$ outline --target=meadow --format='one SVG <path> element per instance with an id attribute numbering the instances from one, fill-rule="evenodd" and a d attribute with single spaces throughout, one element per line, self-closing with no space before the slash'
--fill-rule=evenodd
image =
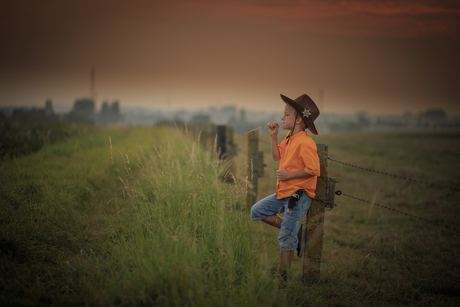
<path id="1" fill-rule="evenodd" d="M 342 196 L 335 196 L 336 208 L 326 211 L 321 279 L 312 286 L 304 287 L 297 283 L 293 290 L 286 294 L 293 298 L 294 305 L 350 306 L 357 305 L 370 306 L 377 305 L 454 306 L 460 303 L 460 245 L 459 241 L 460 199 L 460 161 L 460 132 L 410 132 L 358 133 L 323 133 L 314 137 L 315 142 L 329 145 L 329 158 L 354 165 L 417 180 L 457 189 L 457 191 L 390 177 L 328 161 L 328 176 L 338 179 L 336 189 L 353 196 L 429 220 L 430 222 L 412 218 L 374 205 Z M 264 178 L 259 179 L 259 199 L 274 192 L 276 183 L 275 172 L 279 164 L 271 160 L 269 135 L 262 133 L 258 149 L 264 152 L 266 166 Z M 279 250 L 276 240 L 277 231 L 261 223 L 253 226 L 254 236 L 264 244 L 260 245 L 260 254 L 268 254 L 270 259 L 277 259 Z M 302 273 L 302 261 L 295 262 L 294 272 Z M 237 135 L 237 141 L 243 149 L 246 135 Z M 247 157 L 238 157 L 240 164 Z"/>
<path id="2" fill-rule="evenodd" d="M 174 306 L 341 306 L 458 305 L 460 289 L 459 232 L 439 224 L 456 225 L 460 215 L 458 192 L 425 186 L 344 166 L 337 163 L 329 163 L 329 176 L 338 179 L 337 190 L 434 221 L 429 223 L 337 195 L 336 208 L 326 212 L 321 278 L 314 284 L 301 283 L 302 261 L 294 262 L 292 279 L 284 285 L 276 276 L 279 259 L 279 247 L 276 239 L 277 231 L 259 222 L 251 222 L 246 202 L 246 135 L 235 135 L 240 151 L 234 162 L 238 177 L 232 182 L 222 182 L 227 165 L 215 159 L 215 148 L 200 146 L 197 138 L 177 129 L 162 127 L 101 129 L 89 133 L 70 136 L 66 139 L 43 147 L 39 151 L 20 158 L 1 160 L 0 168 L 0 306 L 38 305 L 141 306 L 147 305 Z M 444 132 L 418 133 L 348 133 L 322 134 L 314 139 L 329 146 L 329 157 L 345 162 L 430 182 L 459 187 L 460 133 Z M 261 146 L 268 164 L 259 186 L 259 198 L 274 192 L 276 163 L 270 161 L 268 136 L 262 136 Z"/>

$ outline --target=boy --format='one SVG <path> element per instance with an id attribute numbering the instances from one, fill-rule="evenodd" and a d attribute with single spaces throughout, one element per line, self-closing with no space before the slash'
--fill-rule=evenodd
<path id="1" fill-rule="evenodd" d="M 293 100 L 283 95 L 280 96 L 286 104 L 282 121 L 282 128 L 289 131 L 283 141 L 278 146 L 278 136 L 279 124 L 275 122 L 268 125 L 271 138 L 271 150 L 274 161 L 280 160 L 279 170 L 276 171 L 277 182 L 276 193 L 266 197 L 253 205 L 251 211 L 252 221 L 261 221 L 280 229 L 278 239 L 281 249 L 281 257 L 279 273 L 285 281 L 291 266 L 295 248 L 298 252 L 298 257 L 302 256 L 300 249 L 298 234 L 303 217 L 308 210 L 315 193 L 317 178 L 320 174 L 320 168 L 316 145 L 305 129 L 316 135 L 318 134 L 313 122 L 319 115 L 319 111 L 316 105 L 308 95 L 304 94 Z M 283 218 L 276 214 L 284 212 Z"/>

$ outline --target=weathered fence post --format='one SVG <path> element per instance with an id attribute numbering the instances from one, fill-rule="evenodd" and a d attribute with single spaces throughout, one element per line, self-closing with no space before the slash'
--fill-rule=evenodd
<path id="1" fill-rule="evenodd" d="M 228 126 L 226 130 L 226 145 L 227 159 L 231 160 L 232 159 L 237 155 L 237 146 L 234 142 L 233 132 L 233 128 L 232 126 Z"/>
<path id="2" fill-rule="evenodd" d="M 217 125 L 217 132 L 216 151 L 217 157 L 221 160 L 226 158 L 227 150 L 226 133 L 226 129 L 227 127 L 223 125 L 219 125 L 218 127 Z"/>
<path id="3" fill-rule="evenodd" d="M 236 145 L 233 141 L 233 128 L 221 125 L 217 126 L 216 147 L 216 155 L 222 163 L 225 159 L 225 174 L 223 175 L 223 179 L 228 182 L 234 182 L 235 179 L 234 174 L 233 157 L 237 155 Z"/>
<path id="4" fill-rule="evenodd" d="M 256 131 L 251 131 L 248 135 L 248 181 L 251 183 L 248 185 L 247 198 L 247 206 L 250 207 L 254 204 L 257 198 L 258 184 L 258 178 L 264 176 L 263 152 L 259 152 L 258 147 L 259 137 L 259 133 L 256 129 Z"/>
<path id="5" fill-rule="evenodd" d="M 303 232 L 301 244 L 306 244 L 303 262 L 303 281 L 312 282 L 319 278 L 322 253 L 324 226 L 324 219 L 325 205 L 327 200 L 328 172 L 327 166 L 328 150 L 328 146 L 323 144 L 317 144 L 317 149 L 320 162 L 320 175 L 317 179 L 317 187 L 315 191 L 316 196 L 311 205 L 306 215 L 306 224 L 302 224 L 302 232 Z"/>

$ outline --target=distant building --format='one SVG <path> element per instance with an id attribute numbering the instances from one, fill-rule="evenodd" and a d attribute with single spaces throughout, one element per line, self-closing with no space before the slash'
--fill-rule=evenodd
<path id="1" fill-rule="evenodd" d="M 446 112 L 442 109 L 430 109 L 425 112 L 422 112 L 419 116 L 419 126 L 423 128 L 427 128 L 431 129 L 442 128 L 446 126 L 447 122 L 447 117 Z"/>
<path id="2" fill-rule="evenodd" d="M 120 117 L 120 105 L 119 101 L 114 101 L 111 106 L 110 109 L 110 118 L 111 122 L 115 123 L 119 121 Z"/>
<path id="3" fill-rule="evenodd" d="M 107 100 L 102 103 L 102 106 L 99 115 L 99 122 L 101 122 L 103 124 L 108 124 L 109 122 L 109 108 Z"/>
<path id="4" fill-rule="evenodd" d="M 210 115 L 206 114 L 197 114 L 192 117 L 191 122 L 197 125 L 203 126 L 207 126 L 211 124 L 211 122 Z"/>
<path id="5" fill-rule="evenodd" d="M 120 111 L 120 105 L 119 101 L 114 101 L 110 106 L 108 102 L 109 101 L 104 101 L 101 108 L 100 112 L 97 117 L 99 122 L 106 125 L 109 124 L 113 123 L 117 123 L 119 122 L 121 118 Z"/>
<path id="6" fill-rule="evenodd" d="M 94 99 L 87 98 L 83 98 L 81 99 L 77 99 L 74 103 L 73 107 L 70 112 L 67 116 L 66 118 L 68 121 L 75 122 L 88 122 L 93 123 L 95 120 L 95 104 L 93 100 Z"/>
<path id="7" fill-rule="evenodd" d="M 237 111 L 236 107 L 232 105 L 227 105 L 229 106 L 223 106 L 221 112 L 225 114 L 229 117 L 236 117 L 237 115 Z"/>
<path id="8" fill-rule="evenodd" d="M 361 111 L 356 114 L 357 118 L 357 123 L 361 130 L 362 129 L 368 129 L 370 126 L 370 121 L 368 113 L 364 111 Z"/>
<path id="9" fill-rule="evenodd" d="M 54 112 L 52 105 L 52 101 L 51 99 L 47 99 L 45 103 L 45 116 L 48 117 L 53 117 L 55 115 Z"/>

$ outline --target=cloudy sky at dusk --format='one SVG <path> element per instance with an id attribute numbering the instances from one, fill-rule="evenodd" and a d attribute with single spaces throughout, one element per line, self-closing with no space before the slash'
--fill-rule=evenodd
<path id="1" fill-rule="evenodd" d="M 161 1 L 133 0 L 81 0 L 45 1 L 9 1 L 0 12 L 0 33 L 2 44 L 0 51 L 0 107 L 14 105 L 42 105 L 50 97 L 55 105 L 71 105 L 75 98 L 90 96 L 90 70 L 94 65 L 96 73 L 97 108 L 105 100 L 119 99 L 122 106 L 147 107 L 165 109 L 233 105 L 250 109 L 275 111 L 283 108 L 279 93 L 294 98 L 304 93 L 309 94 L 318 104 L 322 112 L 336 112 L 353 113 L 364 110 L 374 113 L 402 113 L 406 111 L 418 112 L 430 108 L 443 108 L 450 114 L 460 114 L 459 84 L 460 60 L 460 2 L 456 0 L 417 1 L 413 0 L 387 1 L 288 0 L 282 1 L 238 0 L 226 1 L 195 0 Z"/>

